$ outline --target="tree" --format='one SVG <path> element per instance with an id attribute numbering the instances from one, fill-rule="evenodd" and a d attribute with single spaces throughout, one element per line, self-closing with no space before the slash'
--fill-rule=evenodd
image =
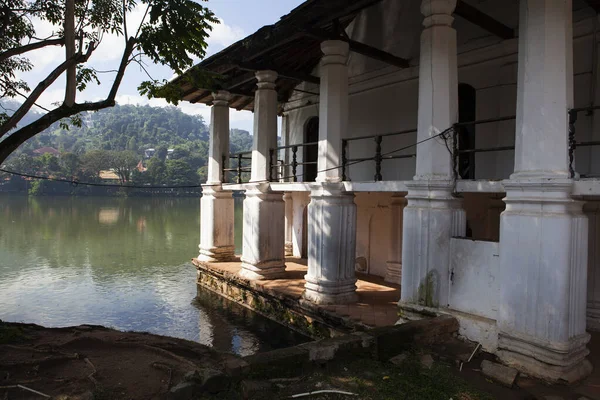
<path id="1" fill-rule="evenodd" d="M 162 160 L 155 156 L 148 161 L 146 174 L 148 179 L 149 183 L 156 185 L 164 184 L 167 178 L 166 165 Z"/>
<path id="2" fill-rule="evenodd" d="M 110 156 L 108 151 L 102 150 L 94 150 L 85 154 L 82 158 L 82 169 L 86 176 L 94 180 L 98 180 L 100 171 L 104 170 L 109 168 L 110 162 Z"/>
<path id="3" fill-rule="evenodd" d="M 182 160 L 168 160 L 166 163 L 167 176 L 169 184 L 174 186 L 191 185 L 198 185 L 199 181 L 199 177 L 194 170 L 192 170 L 188 164 Z"/>
<path id="4" fill-rule="evenodd" d="M 130 181 L 132 171 L 134 170 L 138 163 L 139 159 L 137 155 L 131 151 L 127 150 L 125 151 L 111 151 L 109 154 L 109 167 L 118 175 L 120 180 L 122 184 L 126 183 Z"/>
<path id="5" fill-rule="evenodd" d="M 127 17 L 136 7 L 136 0 L 4 0 L 0 5 L 0 99 L 21 97 L 25 100 L 12 114 L 0 113 L 0 164 L 20 145 L 58 121 L 68 117 L 72 125 L 81 126 L 80 113 L 98 110 L 114 106 L 116 96 L 126 70 L 131 63 L 138 63 L 143 70 L 142 56 L 153 62 L 167 65 L 179 75 L 193 64 L 192 56 L 204 57 L 207 45 L 206 40 L 212 25 L 219 22 L 210 10 L 192 0 L 139 0 L 145 11 L 142 21 L 138 27 L 127 27 Z M 98 101 L 77 103 L 77 92 L 85 90 L 88 84 L 99 83 L 98 72 L 86 63 L 97 48 L 106 32 L 123 36 L 125 45 L 120 62 L 115 68 L 114 80 L 106 98 Z M 34 66 L 26 56 L 30 51 L 53 46 L 63 46 L 65 51 L 64 61 L 57 66 L 31 90 L 26 81 L 19 78 L 20 73 L 32 70 Z M 34 121 L 23 126 L 18 125 L 44 92 L 63 74 L 66 78 L 63 102 L 53 109 L 49 109 Z M 174 102 L 181 96 L 180 90 L 151 78 L 139 86 L 140 93 L 153 97 L 160 94 Z M 57 26 L 56 33 L 46 38 L 39 38 L 33 23 L 34 19 L 43 20 Z M 207 79 L 197 73 L 191 80 Z M 63 127 L 67 127 L 69 123 L 62 122 Z"/>
<path id="6" fill-rule="evenodd" d="M 75 177 L 79 171 L 79 168 L 81 163 L 80 159 L 76 154 L 72 153 L 63 153 L 59 161 L 61 168 L 65 177 Z"/>

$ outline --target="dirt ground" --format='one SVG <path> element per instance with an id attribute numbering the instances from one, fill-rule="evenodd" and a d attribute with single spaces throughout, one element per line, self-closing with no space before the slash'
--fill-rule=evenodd
<path id="1" fill-rule="evenodd" d="M 221 369 L 222 364 L 234 356 L 217 352 L 200 344 L 184 340 L 141 333 L 122 332 L 96 326 L 83 326 L 53 329 L 27 324 L 8 324 L 0 322 L 0 400 L 49 398 L 65 400 L 144 399 L 164 399 L 171 387 L 181 381 L 186 373 L 203 368 Z"/>

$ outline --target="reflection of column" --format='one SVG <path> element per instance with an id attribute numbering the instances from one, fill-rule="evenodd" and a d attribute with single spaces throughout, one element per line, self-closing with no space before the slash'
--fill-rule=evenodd
<path id="1" fill-rule="evenodd" d="M 206 262 L 223 261 L 233 260 L 235 251 L 234 238 L 234 203 L 231 192 L 223 191 L 221 186 L 223 158 L 227 159 L 229 151 L 229 111 L 228 102 L 230 97 L 229 93 L 221 91 L 213 94 L 213 106 L 211 110 L 211 119 L 209 143 L 209 154 L 207 184 L 203 186 L 201 201 L 201 211 L 200 254 L 197 260 Z"/>
<path id="2" fill-rule="evenodd" d="M 401 284 L 402 253 L 402 242 L 403 216 L 404 208 L 406 204 L 406 200 L 404 196 L 393 196 L 390 206 L 391 216 L 390 252 L 389 257 L 385 279 L 386 282 Z"/>
<path id="3" fill-rule="evenodd" d="M 308 207 L 308 271 L 305 277 L 306 281 L 304 297 L 308 300 L 318 304 L 342 304 L 357 301 L 355 267 L 356 237 L 356 206 L 354 202 L 354 195 L 343 191 L 341 184 L 324 184 L 319 187 L 314 187 L 311 193 L 311 200 Z"/>
<path id="4" fill-rule="evenodd" d="M 452 26 L 456 0 L 422 0 L 421 11 L 425 17 L 420 47 L 418 129 L 417 139 L 424 142 L 417 146 L 416 174 L 413 181 L 407 182 L 408 192 L 408 203 L 403 212 L 403 227 L 402 282 L 401 303 L 419 304 L 431 307 L 446 306 L 448 302 L 449 285 L 450 239 L 454 236 L 464 236 L 466 223 L 460 200 L 453 196 L 453 176 L 451 155 L 443 138 L 428 139 L 450 128 L 457 120 L 457 108 L 458 100 L 456 31 Z"/>
<path id="5" fill-rule="evenodd" d="M 519 68 L 516 137 L 515 144 L 515 171 L 509 180 L 504 181 L 506 210 L 502 213 L 500 227 L 500 301 L 497 321 L 499 330 L 498 355 L 505 363 L 515 365 L 529 374 L 553 381 L 563 380 L 569 382 L 580 379 L 591 372 L 591 364 L 587 361 L 586 304 L 588 240 L 588 221 L 582 210 L 582 203 L 571 199 L 573 182 L 569 178 L 567 142 L 567 109 L 572 106 L 572 59 L 572 2 L 563 0 L 520 0 Z"/>
<path id="6" fill-rule="evenodd" d="M 293 199 L 291 193 L 286 193 L 282 196 L 285 204 L 285 256 L 293 256 L 292 232 L 293 234 Z"/>

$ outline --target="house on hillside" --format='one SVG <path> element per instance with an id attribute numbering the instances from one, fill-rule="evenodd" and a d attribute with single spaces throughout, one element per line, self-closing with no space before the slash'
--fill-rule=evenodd
<path id="1" fill-rule="evenodd" d="M 52 155 L 58 157 L 60 156 L 60 152 L 56 149 L 51 147 L 43 147 L 33 150 L 33 153 L 37 155 L 51 154 Z"/>
<path id="2" fill-rule="evenodd" d="M 253 280 L 278 279 L 285 270 L 286 254 L 308 259 L 304 299 L 321 305 L 356 302 L 356 270 L 402 285 L 399 306 L 408 318 L 441 313 L 458 317 L 462 335 L 481 344 L 505 362 L 544 379 L 574 381 L 591 373 L 587 343 L 600 326 L 600 143 L 600 88 L 597 1 L 586 0 L 407 0 L 308 0 L 279 20 L 201 62 L 186 75 L 202 69 L 225 77 L 218 87 L 194 87 L 184 75 L 172 83 L 181 87 L 184 101 L 212 105 L 208 181 L 203 188 L 199 261 L 216 263 L 234 258 L 232 189 L 245 191 L 241 276 Z M 253 150 L 246 154 L 228 154 L 229 108 L 254 111 Z M 249 183 L 224 182 L 227 172 L 249 175 Z M 277 115 L 282 117 L 282 145 L 277 146 Z M 246 158 L 252 166 L 235 169 Z"/>

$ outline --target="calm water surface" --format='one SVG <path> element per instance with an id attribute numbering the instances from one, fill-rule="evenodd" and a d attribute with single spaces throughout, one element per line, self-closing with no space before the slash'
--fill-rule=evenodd
<path id="1" fill-rule="evenodd" d="M 199 238 L 199 200 L 194 198 L 128 199 L 105 198 L 0 196 L 0 320 L 33 323 L 54 327 L 84 324 L 99 324 L 125 330 L 142 331 L 194 340 L 221 350 L 245 355 L 304 342 L 306 338 L 206 290 L 198 289 L 195 283 L 196 272 L 189 260 L 196 255 Z M 236 199 L 236 223 L 241 217 L 241 199 Z M 236 246 L 240 246 L 241 232 L 236 232 Z"/>

